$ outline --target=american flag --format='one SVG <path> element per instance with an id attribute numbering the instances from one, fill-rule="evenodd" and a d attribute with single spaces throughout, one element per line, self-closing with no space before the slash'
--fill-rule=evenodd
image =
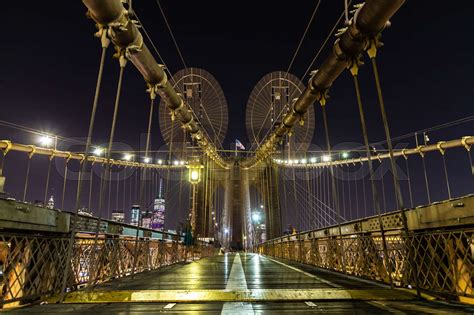
<path id="1" fill-rule="evenodd" d="M 245 148 L 243 144 L 237 139 L 236 140 L 235 145 L 236 149 L 246 150 L 245 149 Z"/>

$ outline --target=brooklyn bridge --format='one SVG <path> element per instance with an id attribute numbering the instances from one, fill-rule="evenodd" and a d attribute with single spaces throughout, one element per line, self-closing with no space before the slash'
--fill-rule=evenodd
<path id="1" fill-rule="evenodd" d="M 472 59 L 474 48 L 468 40 L 471 23 L 467 9 L 456 3 L 428 8 L 414 1 L 394 0 L 284 2 L 195 3 L 168 1 L 84 0 L 66 3 L 5 4 L 3 67 L 0 84 L 0 293 L 2 310 L 16 314 L 70 314 L 188 313 L 217 314 L 304 313 L 373 314 L 473 313 L 474 237 L 474 201 Z"/>

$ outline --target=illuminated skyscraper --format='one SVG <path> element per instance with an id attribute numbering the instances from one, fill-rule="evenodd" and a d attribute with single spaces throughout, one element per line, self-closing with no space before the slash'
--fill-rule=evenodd
<path id="1" fill-rule="evenodd" d="M 112 220 L 117 222 L 122 223 L 124 222 L 124 213 L 118 210 L 113 212 L 112 213 Z"/>
<path id="2" fill-rule="evenodd" d="M 131 211 L 131 215 L 130 224 L 133 225 L 138 225 L 140 214 L 140 205 L 132 205 Z"/>
<path id="3" fill-rule="evenodd" d="M 140 226 L 144 228 L 148 228 L 148 229 L 152 228 L 151 225 L 152 219 L 152 215 L 148 209 L 145 209 L 142 211 L 141 224 Z"/>
<path id="4" fill-rule="evenodd" d="M 157 198 L 155 198 L 154 203 L 152 216 L 151 221 L 151 228 L 157 230 L 164 230 L 165 210 L 165 201 L 163 193 L 163 182 L 161 177 L 160 176 L 159 192 Z"/>

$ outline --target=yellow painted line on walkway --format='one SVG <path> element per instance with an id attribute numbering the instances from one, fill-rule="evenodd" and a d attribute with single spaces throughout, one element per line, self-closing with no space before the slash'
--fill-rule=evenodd
<path id="1" fill-rule="evenodd" d="M 363 300 L 367 301 L 380 300 L 411 300 L 415 299 L 414 295 L 396 290 L 378 288 L 376 289 L 363 289 L 359 290 L 355 289 L 325 288 L 320 288 L 316 289 L 268 289 L 226 290 L 134 290 L 94 291 L 90 292 L 84 291 L 76 291 L 67 294 L 63 303 L 105 303 L 128 302 L 165 302 L 169 303 L 190 302 L 232 302 L 236 301 L 245 302 L 272 301 L 297 301 L 320 300 Z M 53 297 L 47 301 L 53 303 L 57 301 L 57 297 Z"/>

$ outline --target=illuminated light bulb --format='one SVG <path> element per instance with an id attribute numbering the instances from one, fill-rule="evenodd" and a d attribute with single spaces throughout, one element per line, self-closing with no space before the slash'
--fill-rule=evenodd
<path id="1" fill-rule="evenodd" d="M 310 160 L 311 163 L 316 163 L 317 159 L 314 157 L 313 156 Z"/>
<path id="2" fill-rule="evenodd" d="M 328 155 L 324 155 L 322 158 L 323 162 L 327 162 L 331 161 L 331 157 Z"/>
<path id="3" fill-rule="evenodd" d="M 103 154 L 105 150 L 106 149 L 104 149 L 100 147 L 96 147 L 93 152 L 94 155 L 99 156 Z"/>
<path id="4" fill-rule="evenodd" d="M 53 138 L 47 135 L 44 135 L 39 138 L 39 140 L 40 144 L 45 147 L 48 147 L 52 145 L 53 143 Z"/>
<path id="5" fill-rule="evenodd" d="M 160 158 L 158 161 L 158 165 L 159 163 L 161 165 L 163 162 Z"/>
<path id="6" fill-rule="evenodd" d="M 123 157 L 124 160 L 129 161 L 132 159 L 133 155 L 131 154 L 125 154 Z"/>
<path id="7" fill-rule="evenodd" d="M 197 170 L 192 170 L 191 173 L 191 181 L 198 181 L 199 179 L 199 171 Z"/>

